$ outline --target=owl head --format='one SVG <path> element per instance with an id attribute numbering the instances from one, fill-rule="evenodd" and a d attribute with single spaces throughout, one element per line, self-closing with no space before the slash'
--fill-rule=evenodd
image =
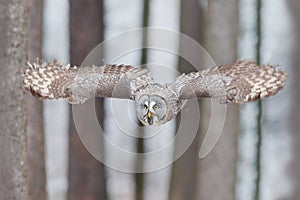
<path id="1" fill-rule="evenodd" d="M 167 111 L 167 105 L 165 99 L 158 95 L 151 95 L 145 94 L 141 96 L 140 97 L 136 103 L 137 105 L 136 104 L 137 110 L 136 108 L 138 119 L 145 125 L 159 125 L 165 122 L 166 121 Z"/>
<path id="2" fill-rule="evenodd" d="M 136 104 L 136 108 L 137 116 L 143 125 L 159 125 L 163 124 L 172 119 L 176 116 L 180 109 L 181 105 L 181 101 L 179 101 L 174 91 L 167 86 L 161 84 L 155 83 L 148 85 L 144 88 L 139 91 L 135 98 Z"/>

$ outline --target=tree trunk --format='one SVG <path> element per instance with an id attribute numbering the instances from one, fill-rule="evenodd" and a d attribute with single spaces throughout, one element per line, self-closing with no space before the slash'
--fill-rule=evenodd
<path id="1" fill-rule="evenodd" d="M 28 17 L 27 9 L 28 1 L 24 0 L 2 0 L 0 6 L 0 63 L 1 67 L 0 68 L 0 97 L 1 105 L 0 109 L 1 113 L 0 118 L 1 129 L 0 136 L 0 158 L 1 162 L 0 167 L 0 178 L 1 182 L 0 191 L 0 195 L 1 199 L 12 199 L 16 200 L 23 199 L 28 199 L 27 165 L 28 165 L 26 143 L 27 139 L 26 126 L 26 107 L 24 103 L 24 93 L 21 88 L 21 79 L 22 81 L 20 70 L 26 61 L 27 51 L 27 43 L 28 37 L 27 33 Z"/>
<path id="2" fill-rule="evenodd" d="M 42 200 L 46 199 L 46 179 L 45 168 L 44 145 L 44 137 L 43 114 L 43 105 L 42 101 L 35 98 L 31 95 L 27 93 L 25 98 L 26 100 L 28 115 L 27 129 L 28 137 L 27 141 L 28 155 L 28 173 L 29 191 L 29 195 L 31 199 L 37 199 Z M 43 0 L 29 0 L 29 17 L 30 17 L 28 29 L 29 37 L 28 43 L 28 47 L 29 61 L 37 57 L 41 58 L 42 40 L 42 32 L 43 10 Z"/>
<path id="3" fill-rule="evenodd" d="M 230 200 L 235 199 L 236 164 L 237 160 L 237 142 L 239 130 L 239 109 L 237 105 L 228 106 L 226 118 L 221 137 L 212 151 L 206 158 L 199 161 L 198 176 L 198 190 L 196 199 L 225 200 Z M 209 52 L 216 64 L 225 64 L 235 62 L 237 57 L 238 22 L 238 0 L 227 0 L 225 1 L 215 0 L 208 1 L 206 34 L 205 38 L 206 44 L 206 50 Z M 202 130 L 203 135 L 206 130 Z M 210 119 L 203 120 L 204 121 L 209 121 Z M 211 119 L 212 120 L 221 120 L 219 119 Z M 204 127 L 203 123 L 200 127 Z"/>
<path id="4" fill-rule="evenodd" d="M 135 182 L 136 194 L 135 199 L 138 200 L 143 200 L 144 198 L 144 173 L 136 173 L 135 176 Z M 142 20 L 143 18 L 142 24 L 142 28 L 147 27 L 148 27 L 149 22 L 150 2 L 149 0 L 143 0 L 143 15 Z M 148 59 L 147 53 L 147 49 L 143 47 L 147 45 L 148 40 L 148 36 L 147 31 L 143 32 L 142 46 L 143 48 L 141 54 L 140 65 L 142 66 L 146 64 Z M 137 139 L 137 153 L 144 153 L 144 139 L 145 138 L 141 137 Z M 143 168 L 145 160 L 141 157 L 141 158 L 136 160 L 136 165 L 137 169 L 139 169 Z M 143 130 L 139 128 L 139 135 L 143 136 Z M 139 125 L 142 126 L 141 122 L 139 122 Z"/>
<path id="5" fill-rule="evenodd" d="M 106 197 L 104 165 L 94 158 L 86 149 L 81 142 L 75 127 L 72 115 L 70 113 L 70 140 L 69 179 L 69 187 L 68 198 L 71 200 L 77 200 L 107 199 Z M 70 22 L 71 42 L 70 46 L 71 64 L 79 66 L 90 51 L 103 40 L 103 0 L 79 0 L 77 1 L 70 1 Z M 100 123 L 103 123 L 103 100 L 98 99 L 96 103 Z M 87 120 L 83 112 L 81 121 Z"/>
<path id="6" fill-rule="evenodd" d="M 292 153 L 290 166 L 291 170 L 289 170 L 289 174 L 292 180 L 294 190 L 292 191 L 290 196 L 286 199 L 298 199 L 300 194 L 300 161 L 299 157 L 300 147 L 300 137 L 299 133 L 300 127 L 300 123 L 299 125 L 300 119 L 299 115 L 300 109 L 299 105 L 300 97 L 300 93 L 299 89 L 300 85 L 300 78 L 299 80 L 300 72 L 299 65 L 300 59 L 299 55 L 300 45 L 300 24 L 299 19 L 300 15 L 299 11 L 300 5 L 300 1 L 296 0 L 291 0 L 287 2 L 289 2 L 289 6 L 291 10 L 291 14 L 293 22 L 294 40 L 293 45 L 294 43 L 293 50 L 294 54 L 292 56 L 292 73 L 289 74 L 289 79 L 291 87 L 291 92 L 292 96 L 290 105 L 289 125 L 291 136 L 292 146 Z"/>
<path id="7" fill-rule="evenodd" d="M 262 144 L 263 140 L 262 131 L 262 102 L 260 99 L 257 103 L 257 105 L 258 113 L 256 118 L 257 122 L 256 133 L 257 138 L 256 149 L 256 172 L 255 187 L 254 198 L 255 200 L 259 200 L 260 199 L 261 183 L 261 166 L 262 158 L 261 160 L 262 154 Z M 256 34 L 257 38 L 256 49 L 256 60 L 259 65 L 261 62 L 261 49 L 262 37 L 261 28 L 262 22 L 261 18 L 262 10 L 261 12 L 262 4 L 262 0 L 256 0 Z"/>
<path id="8" fill-rule="evenodd" d="M 171 200 L 195 199 L 196 191 L 196 179 L 198 154 L 199 149 L 198 142 L 197 136 L 189 148 L 173 165 L 170 187 L 170 191 L 169 195 Z M 187 1 L 181 0 L 180 11 L 181 15 L 180 18 L 180 32 L 186 34 L 191 37 L 196 41 L 201 44 L 203 43 L 203 32 L 204 28 L 203 19 L 203 11 L 200 4 L 198 0 L 193 0 Z M 180 73 L 188 73 L 196 70 L 188 62 L 180 58 L 178 64 L 179 68 L 178 69 Z M 180 122 L 178 120 L 176 125 L 178 126 Z M 179 47 L 181 49 L 181 43 Z M 187 129 L 186 132 L 190 132 Z M 176 144 L 174 148 L 176 149 Z"/>

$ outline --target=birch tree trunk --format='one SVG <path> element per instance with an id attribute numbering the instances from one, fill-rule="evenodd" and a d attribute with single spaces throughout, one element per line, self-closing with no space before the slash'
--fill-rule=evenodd
<path id="1" fill-rule="evenodd" d="M 26 143 L 27 139 L 26 126 L 26 107 L 24 103 L 24 93 L 21 88 L 21 75 L 20 71 L 21 67 L 25 62 L 27 54 L 27 42 L 28 38 L 27 34 L 28 16 L 27 10 L 28 0 L 2 0 L 0 6 L 0 77 L 0 99 L 1 103 L 0 110 L 1 111 L 0 120 L 1 129 L 0 134 L 0 158 L 1 162 L 0 167 L 0 178 L 1 182 L 0 189 L 0 195 L 1 199 L 13 200 L 28 199 L 27 164 L 28 165 Z"/>
<path id="2" fill-rule="evenodd" d="M 230 200 L 235 199 L 236 164 L 237 160 L 237 142 L 239 130 L 239 109 L 237 105 L 230 105 L 227 110 L 226 120 L 221 137 L 212 151 L 205 159 L 199 160 L 198 177 L 198 190 L 196 199 L 223 200 Z M 208 3 L 208 8 L 206 16 L 206 34 L 205 38 L 206 46 L 206 50 L 209 52 L 216 64 L 223 64 L 235 62 L 237 57 L 238 22 L 238 0 L 210 0 Z M 204 121 L 209 122 L 210 119 L 205 119 Z M 199 127 L 205 127 L 204 124 Z M 205 133 L 204 129 L 201 133 Z M 220 120 L 218 119 L 211 119 L 212 120 Z"/>
<path id="3" fill-rule="evenodd" d="M 27 93 L 25 98 L 26 100 L 28 115 L 27 131 L 28 135 L 27 143 L 28 153 L 28 171 L 29 193 L 30 198 L 33 199 L 45 200 L 47 195 L 46 194 L 46 178 L 45 167 L 44 144 L 44 137 L 43 114 L 43 104 L 41 100 L 35 98 L 31 95 Z M 29 0 L 29 19 L 28 34 L 29 32 L 28 48 L 29 60 L 35 59 L 37 57 L 42 58 L 42 37 L 43 7 L 43 0 Z"/>
<path id="4" fill-rule="evenodd" d="M 86 200 L 107 199 L 106 197 L 104 165 L 94 158 L 86 149 L 81 142 L 75 127 L 71 112 L 70 117 L 70 140 L 69 179 L 69 189 L 68 198 L 71 200 Z M 70 1 L 70 24 L 71 42 L 70 46 L 71 64 L 79 66 L 91 50 L 103 40 L 103 0 L 79 0 L 77 1 Z M 103 122 L 103 99 L 99 99 L 96 103 L 100 124 Z M 87 113 L 82 113 L 82 121 L 87 120 L 85 117 Z"/>

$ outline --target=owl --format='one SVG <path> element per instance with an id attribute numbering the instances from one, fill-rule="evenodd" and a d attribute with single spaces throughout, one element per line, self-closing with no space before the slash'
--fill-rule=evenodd
<path id="1" fill-rule="evenodd" d="M 145 125 L 161 125 L 175 118 L 185 104 L 186 100 L 198 98 L 210 98 L 223 104 L 234 103 L 244 103 L 275 95 L 279 90 L 283 88 L 287 78 L 285 73 L 271 65 L 259 66 L 253 61 L 239 61 L 233 64 L 217 66 L 214 66 L 202 71 L 193 72 L 180 75 L 173 83 L 161 83 L 154 80 L 147 69 L 138 68 L 128 65 L 112 65 L 79 67 L 62 64 L 55 60 L 52 62 L 46 62 L 38 60 L 34 63 L 28 63 L 22 72 L 23 88 L 35 96 L 42 99 L 65 99 L 72 104 L 81 104 L 93 97 L 121 98 L 135 101 L 135 106 L 138 119 Z"/>

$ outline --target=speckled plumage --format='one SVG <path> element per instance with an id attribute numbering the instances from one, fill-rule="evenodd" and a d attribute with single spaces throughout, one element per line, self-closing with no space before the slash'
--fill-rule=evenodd
<path id="1" fill-rule="evenodd" d="M 136 101 L 136 108 L 138 116 L 143 124 L 149 125 L 148 121 L 142 121 L 146 116 L 140 116 L 141 104 L 140 99 L 144 96 L 161 98 L 167 107 L 166 112 L 155 121 L 153 125 L 160 125 L 174 118 L 182 108 L 186 99 L 208 97 L 225 104 L 230 102 L 239 103 L 244 103 L 274 95 L 284 86 L 286 79 L 286 74 L 274 66 L 268 65 L 260 67 L 253 61 L 239 61 L 230 65 L 215 66 L 202 71 L 183 74 L 176 79 L 173 83 L 168 84 L 156 82 L 150 75 L 149 70 L 126 65 L 108 65 L 102 66 L 70 67 L 70 65 L 64 65 L 55 60 L 55 61 L 47 63 L 39 60 L 34 63 L 29 63 L 23 72 L 23 85 L 24 89 L 30 91 L 33 95 L 43 99 L 57 99 L 62 98 L 73 104 L 83 103 L 90 98 L 95 97 L 106 97 L 132 99 Z M 154 110 L 150 113 L 155 115 Z"/>
<path id="2" fill-rule="evenodd" d="M 70 67 L 70 65 L 64 65 L 55 60 L 48 63 L 39 60 L 35 63 L 27 63 L 27 67 L 23 72 L 23 85 L 24 89 L 30 91 L 35 96 L 44 99 L 57 99 L 61 98 L 66 99 L 69 103 L 74 104 L 83 103 L 90 98 L 95 97 L 105 97 L 126 98 L 130 98 L 133 92 L 131 88 L 139 88 L 135 84 L 143 85 L 143 78 L 148 78 L 149 70 L 134 67 L 127 65 L 113 65 L 97 66 L 75 67 L 77 66 Z M 140 81 L 135 83 L 138 79 Z"/>
<path id="3" fill-rule="evenodd" d="M 176 90 L 180 93 L 181 98 L 188 99 L 195 97 L 209 97 L 225 104 L 230 102 L 239 103 L 244 103 L 274 95 L 281 89 L 283 88 L 287 78 L 285 73 L 273 66 L 269 65 L 260 67 L 253 61 L 249 61 L 239 61 L 233 64 L 229 65 L 215 66 L 203 71 L 190 73 L 186 75 L 184 74 L 177 78 L 174 85 Z"/>

